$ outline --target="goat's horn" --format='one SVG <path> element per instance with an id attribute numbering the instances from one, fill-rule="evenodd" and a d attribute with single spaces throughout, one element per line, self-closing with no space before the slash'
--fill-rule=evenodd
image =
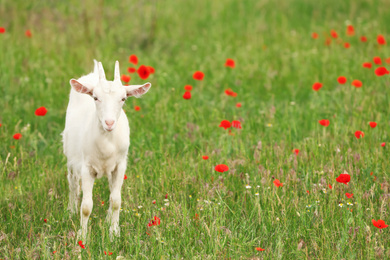
<path id="1" fill-rule="evenodd" d="M 115 63 L 114 81 L 119 81 L 120 83 L 120 74 L 119 63 L 117 60 Z"/>
<path id="2" fill-rule="evenodd" d="M 98 63 L 99 81 L 100 80 L 106 80 L 105 74 L 103 66 L 101 62 Z"/>

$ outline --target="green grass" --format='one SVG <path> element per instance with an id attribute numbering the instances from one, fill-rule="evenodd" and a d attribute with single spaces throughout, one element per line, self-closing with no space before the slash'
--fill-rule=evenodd
<path id="1" fill-rule="evenodd" d="M 308 0 L 272 1 L 173 1 L 96 1 L 62 3 L 53 1 L 0 1 L 0 26 L 8 30 L 0 36 L 0 157 L 0 259 L 77 259 L 115 259 L 118 255 L 128 259 L 383 259 L 390 258 L 389 228 L 380 231 L 372 225 L 371 219 L 382 219 L 389 222 L 389 144 L 381 148 L 381 142 L 389 142 L 389 76 L 377 77 L 373 70 L 362 68 L 362 63 L 379 56 L 383 59 L 390 57 L 390 3 L 383 1 L 312 1 Z M 113 79 L 114 61 L 119 59 L 122 74 L 127 73 L 129 54 L 137 54 L 141 64 L 153 66 L 157 72 L 149 78 L 153 88 L 141 99 L 129 99 L 125 107 L 132 128 L 126 181 L 122 188 L 121 237 L 111 242 L 105 220 L 109 194 L 106 178 L 96 180 L 93 193 L 94 207 L 89 224 L 89 237 L 85 249 L 81 249 L 75 236 L 79 228 L 79 215 L 71 216 L 67 210 L 68 186 L 66 175 L 66 159 L 62 152 L 61 136 L 70 87 L 68 81 L 91 71 L 94 58 L 102 61 L 108 79 Z M 223 119 L 241 121 L 243 128 L 227 130 L 217 127 Z M 336 177 L 345 171 L 352 175 L 349 186 L 335 182 Z M 336 30 L 340 36 L 327 47 L 324 43 L 331 29 Z M 190 101 L 182 98 L 186 84 L 194 86 Z M 196 69 L 205 72 L 204 81 L 195 81 L 191 76 Z M 226 164 L 231 169 L 223 174 L 213 171 L 216 164 Z M 147 224 L 155 215 L 161 219 L 161 225 L 147 229 Z M 37 117 L 33 113 L 41 105 L 49 110 L 45 117 Z M 355 26 L 355 37 L 345 36 L 346 27 L 349 23 Z M 226 57 L 237 61 L 234 69 L 224 68 Z M 375 38 L 382 33 L 389 43 L 379 47 Z M 348 77 L 347 85 L 339 85 L 336 78 L 341 75 Z M 323 87 L 319 92 L 312 91 L 312 83 L 323 82 Z M 350 85 L 353 79 L 362 80 L 363 88 L 357 88 Z M 227 87 L 238 93 L 236 98 L 227 96 L 224 92 Z M 326 129 L 317 122 L 321 119 L 330 119 L 330 125 Z M 364 138 L 356 139 L 353 134 L 357 129 L 365 132 Z M 132 73 L 132 84 L 145 83 Z M 285 184 L 278 189 L 272 184 L 275 178 Z M 368 36 L 368 43 L 359 42 L 360 35 Z M 379 125 L 371 130 L 368 121 L 376 121 Z M 11 137 L 19 131 L 23 139 L 15 140 Z M 26 29 L 32 30 L 31 39 L 23 35 Z M 310 37 L 313 31 L 320 35 L 316 41 Z M 346 199 L 345 192 L 354 193 L 353 199 Z M 352 45 L 348 50 L 342 46 L 346 40 Z M 300 149 L 298 156 L 292 153 L 292 149 Z M 103 251 L 113 252 L 113 256 L 105 256 Z M 136 104 L 142 108 L 137 112 L 133 108 Z M 202 154 L 211 157 L 206 161 L 202 159 Z M 235 106 L 237 102 L 243 103 L 241 109 Z M 256 247 L 265 248 L 263 252 L 256 251 Z"/>

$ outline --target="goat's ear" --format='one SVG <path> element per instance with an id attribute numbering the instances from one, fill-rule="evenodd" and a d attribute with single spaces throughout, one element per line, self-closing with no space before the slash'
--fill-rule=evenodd
<path id="1" fill-rule="evenodd" d="M 85 86 L 76 80 L 75 79 L 71 79 L 70 82 L 70 84 L 74 90 L 80 93 L 91 95 L 93 94 L 93 89 L 91 89 Z"/>
<path id="2" fill-rule="evenodd" d="M 134 85 L 124 86 L 126 90 L 127 94 L 127 97 L 129 97 L 133 96 L 137 98 L 141 97 L 144 94 L 149 91 L 150 87 L 151 87 L 151 83 L 146 83 L 142 85 Z"/>

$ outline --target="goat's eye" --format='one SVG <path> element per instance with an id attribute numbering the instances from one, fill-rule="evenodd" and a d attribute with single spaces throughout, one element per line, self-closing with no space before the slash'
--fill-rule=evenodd
<path id="1" fill-rule="evenodd" d="M 98 99 L 97 97 L 93 97 L 96 102 Z"/>
<path id="2" fill-rule="evenodd" d="M 127 98 L 122 98 L 121 102 L 122 100 L 124 102 L 126 99 Z"/>

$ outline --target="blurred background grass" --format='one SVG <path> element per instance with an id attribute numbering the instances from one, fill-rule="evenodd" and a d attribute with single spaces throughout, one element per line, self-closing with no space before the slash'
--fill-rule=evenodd
<path id="1" fill-rule="evenodd" d="M 389 77 L 378 78 L 371 70 L 362 68 L 361 63 L 372 60 L 372 56 L 390 57 L 389 49 L 376 44 L 376 35 L 383 34 L 388 40 L 389 30 L 390 1 L 297 1 L 89 1 L 4 1 L 0 3 L 0 26 L 6 28 L 6 33 L 0 35 L 0 108 L 1 188 L 0 258 L 14 259 L 23 258 L 75 258 L 80 250 L 72 233 L 78 230 L 79 216 L 70 217 L 66 210 L 68 189 L 65 175 L 66 161 L 63 155 L 60 133 L 63 129 L 69 90 L 69 80 L 92 71 L 93 59 L 102 61 L 108 79 L 113 78 L 114 62 L 119 59 L 122 74 L 126 74 L 129 54 L 137 54 L 141 64 L 153 66 L 157 72 L 148 79 L 153 85 L 151 91 L 141 99 L 129 99 L 125 108 L 132 129 L 127 182 L 123 186 L 122 238 L 112 244 L 107 238 L 107 228 L 103 223 L 109 195 L 106 179 L 96 181 L 90 241 L 82 254 L 91 259 L 103 258 L 103 251 L 110 250 L 128 258 L 234 258 L 242 257 L 289 258 L 295 257 L 318 258 L 359 258 L 388 257 L 388 238 L 369 229 L 371 218 L 387 218 L 387 189 L 381 189 L 379 183 L 387 183 L 388 151 L 379 145 L 388 140 L 389 114 Z M 353 214 L 337 206 L 343 201 L 346 190 L 354 193 L 358 207 Z M 242 121 L 243 130 L 232 129 L 233 136 L 218 126 L 222 119 Z M 145 234 L 146 225 L 156 214 L 162 219 L 162 224 L 151 237 Z M 354 182 L 347 188 L 335 183 L 335 176 L 348 170 Z M 217 174 L 212 168 L 222 162 L 232 168 L 228 174 Z M 185 84 L 193 85 L 192 99 L 187 101 L 182 98 Z M 339 37 L 328 46 L 324 45 L 331 29 L 337 30 Z M 44 106 L 49 110 L 45 117 L 39 118 L 34 115 L 35 108 Z M 205 72 L 205 79 L 198 83 L 191 76 L 196 69 Z M 224 68 L 226 57 L 236 60 L 236 69 Z M 273 178 L 279 178 L 286 186 L 277 190 L 272 185 Z M 355 36 L 349 38 L 345 33 L 348 24 L 355 26 Z M 314 92 L 311 87 L 317 80 L 325 85 L 319 92 Z M 236 98 L 225 96 L 224 91 L 229 87 L 239 94 Z M 353 79 L 361 80 L 364 87 L 357 89 L 349 85 Z M 357 140 L 352 134 L 357 130 L 365 131 L 365 138 Z M 339 85 L 336 80 L 341 75 L 348 77 L 347 85 Z M 330 126 L 324 129 L 317 121 L 326 118 L 330 120 Z M 326 194 L 320 190 L 330 183 L 336 188 Z M 23 138 L 17 141 L 11 138 L 15 132 L 22 132 Z M 369 129 L 368 121 L 378 121 L 378 128 Z M 322 202 L 306 215 L 307 205 L 317 205 L 317 200 Z M 144 83 L 133 73 L 131 84 Z M 293 148 L 301 149 L 298 158 L 290 152 Z M 368 43 L 359 42 L 360 35 L 368 36 Z M 255 246 L 266 247 L 266 252 L 256 252 Z M 310 37 L 313 31 L 320 35 L 316 41 Z M 200 159 L 205 153 L 211 157 L 207 162 Z M 352 44 L 348 50 L 343 47 L 344 41 Z M 31 31 L 32 38 L 25 37 L 26 29 Z M 142 108 L 138 113 L 133 108 L 136 104 Z M 236 102 L 242 102 L 242 108 L 236 108 Z M 169 202 L 162 201 L 169 194 Z"/>

